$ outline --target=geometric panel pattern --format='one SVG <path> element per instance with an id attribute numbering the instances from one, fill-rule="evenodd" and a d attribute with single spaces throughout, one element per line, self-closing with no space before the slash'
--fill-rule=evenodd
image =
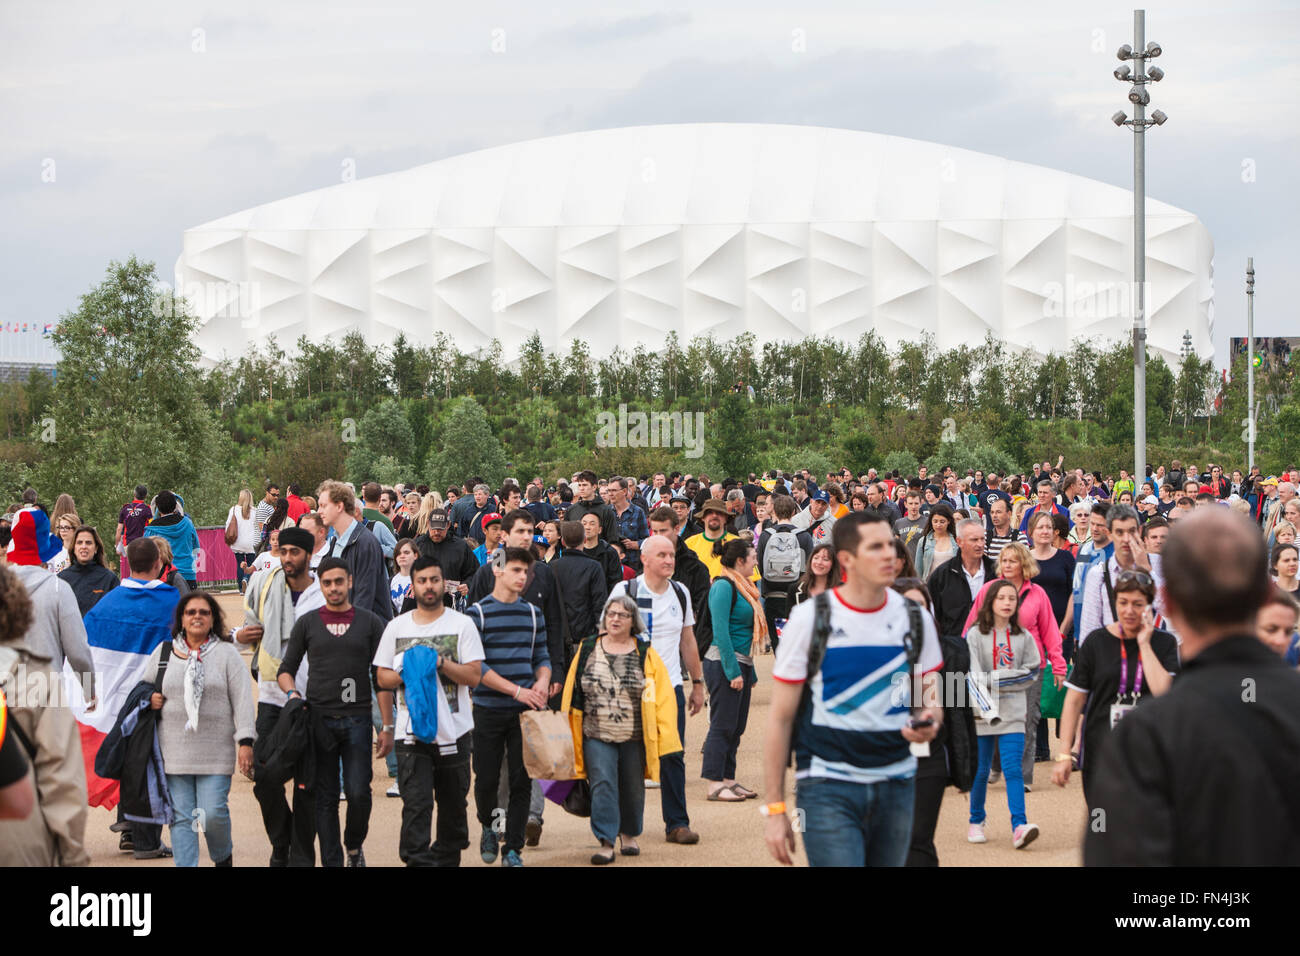
<path id="1" fill-rule="evenodd" d="M 373 345 L 389 343 L 401 332 L 422 345 L 444 330 L 466 351 L 500 340 L 508 362 L 535 330 L 547 348 L 565 352 L 570 339 L 582 337 L 596 356 L 642 344 L 654 349 L 671 330 L 683 340 L 710 333 L 721 341 L 750 331 L 760 343 L 818 335 L 853 341 L 872 328 L 891 346 L 929 332 L 941 348 L 979 344 L 989 332 L 1015 349 L 1062 350 L 1076 337 L 1128 338 L 1132 323 L 1132 198 L 1129 190 L 1049 169 L 936 144 L 849 130 L 758 124 L 687 124 L 614 129 L 558 136 L 484 150 L 272 202 L 185 231 L 175 281 L 199 314 L 198 344 L 207 363 L 238 354 L 271 334 L 290 353 L 299 335 L 321 342 L 358 330 Z M 1147 199 L 1147 307 L 1149 345 L 1174 365 L 1187 330 L 1199 355 L 1212 355 L 1213 244 L 1194 214 Z"/>

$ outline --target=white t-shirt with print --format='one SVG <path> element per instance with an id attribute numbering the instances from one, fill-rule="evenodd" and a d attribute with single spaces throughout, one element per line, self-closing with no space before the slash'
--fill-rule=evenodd
<path id="1" fill-rule="evenodd" d="M 636 578 L 636 600 L 651 636 L 651 645 L 666 665 L 673 687 L 682 685 L 680 642 L 683 628 L 689 626 L 694 627 L 695 621 L 689 591 L 680 583 L 670 581 L 662 594 L 655 594 L 647 584 L 643 574 Z M 627 582 L 620 582 L 610 591 L 610 597 L 627 595 Z M 675 588 L 685 593 L 685 616 L 683 620 L 682 605 Z"/>
<path id="2" fill-rule="evenodd" d="M 414 621 L 415 610 L 401 615 L 387 623 L 372 664 L 401 673 L 405 651 L 416 644 L 428 646 L 436 650 L 440 658 L 458 664 L 482 661 L 484 657 L 481 635 L 470 617 L 451 609 L 445 609 L 432 624 L 420 625 Z M 439 674 L 437 709 L 437 743 L 443 753 L 454 752 L 457 740 L 473 728 L 470 688 Z M 400 686 L 396 694 L 395 740 L 415 744 L 404 688 Z"/>

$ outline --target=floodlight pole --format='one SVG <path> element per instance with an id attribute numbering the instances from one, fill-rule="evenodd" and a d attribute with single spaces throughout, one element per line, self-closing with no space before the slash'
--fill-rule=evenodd
<path id="1" fill-rule="evenodd" d="M 1248 474 L 1255 464 L 1256 415 L 1255 411 L 1253 321 L 1253 306 L 1255 278 L 1255 271 L 1253 265 L 1253 257 L 1248 257 L 1246 275 L 1247 313 L 1247 346 L 1248 354 L 1247 369 L 1248 391 Z"/>
<path id="2" fill-rule="evenodd" d="M 1133 341 L 1134 361 L 1134 440 L 1135 467 L 1133 473 L 1135 482 L 1141 482 L 1145 475 L 1146 453 L 1146 408 L 1145 345 L 1147 336 L 1145 306 L 1145 109 L 1141 103 L 1135 103 L 1132 127 L 1134 134 L 1134 315 Z M 1144 10 L 1134 10 L 1134 51 L 1140 54 L 1145 51 Z M 1135 83 L 1140 89 L 1145 79 L 1145 59 L 1141 55 L 1132 61 L 1135 68 Z"/>

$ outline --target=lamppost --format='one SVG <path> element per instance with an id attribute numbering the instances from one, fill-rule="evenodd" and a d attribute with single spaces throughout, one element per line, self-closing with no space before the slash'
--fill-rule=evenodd
<path id="1" fill-rule="evenodd" d="M 1134 45 L 1124 44 L 1117 52 L 1118 60 L 1134 62 L 1136 73 L 1126 62 L 1114 71 L 1115 78 L 1132 85 L 1127 97 L 1134 107 L 1134 117 L 1130 120 L 1122 110 L 1114 114 L 1111 120 L 1118 126 L 1130 126 L 1134 134 L 1134 316 L 1133 340 L 1134 360 L 1134 400 L 1135 476 L 1145 475 L 1146 447 L 1145 343 L 1146 339 L 1145 289 L 1145 130 L 1151 125 L 1162 125 L 1168 118 L 1161 110 L 1154 110 L 1149 120 L 1145 115 L 1145 108 L 1150 101 L 1147 83 L 1161 81 L 1165 72 L 1158 67 L 1146 68 L 1146 61 L 1161 56 L 1162 48 L 1155 41 L 1145 43 L 1145 10 L 1134 10 Z"/>
<path id="2" fill-rule="evenodd" d="M 1248 334 L 1247 338 L 1248 358 L 1247 364 L 1248 392 L 1247 424 L 1248 430 L 1248 473 L 1253 470 L 1255 459 L 1256 420 L 1254 390 L 1255 365 L 1253 339 L 1253 306 L 1255 278 L 1255 271 L 1253 267 L 1253 257 L 1249 257 L 1247 262 L 1246 281 Z"/>

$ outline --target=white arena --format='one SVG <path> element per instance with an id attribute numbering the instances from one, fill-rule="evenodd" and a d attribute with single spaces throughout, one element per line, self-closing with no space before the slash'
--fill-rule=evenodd
<path id="1" fill-rule="evenodd" d="M 359 330 L 371 345 L 391 343 L 399 332 L 426 346 L 442 330 L 466 353 L 500 340 L 508 361 L 535 330 L 550 350 L 564 351 L 580 337 L 596 356 L 642 344 L 657 349 L 668 332 L 727 340 L 747 331 L 761 344 L 816 335 L 855 341 L 872 328 L 890 345 L 931 332 L 940 348 L 981 343 L 987 334 L 1040 353 L 1066 350 L 1074 338 L 1127 339 L 1132 326 L 1132 195 L 1128 188 L 944 145 L 849 130 L 784 125 L 698 124 L 633 127 L 561 135 L 473 152 L 396 173 L 336 185 L 241 211 L 185 231 L 174 277 L 201 320 L 196 340 L 207 363 L 235 357 L 271 336 L 291 353 L 300 335 L 319 343 Z M 1147 198 L 1147 304 L 1150 347 L 1176 364 L 1186 331 L 1199 355 L 1213 354 L 1212 239 L 1194 214 Z"/>

